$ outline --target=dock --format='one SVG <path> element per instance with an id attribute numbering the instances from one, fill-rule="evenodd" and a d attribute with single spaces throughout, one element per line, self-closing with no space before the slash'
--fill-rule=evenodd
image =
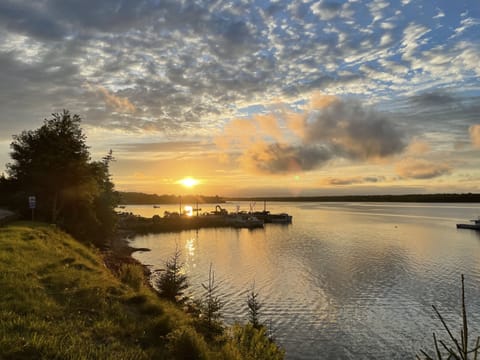
<path id="1" fill-rule="evenodd" d="M 183 214 L 166 212 L 164 216 L 155 215 L 151 218 L 147 218 L 125 212 L 119 213 L 119 228 L 130 232 L 139 234 L 169 232 L 195 229 L 206 228 L 240 228 L 252 229 L 263 228 L 265 223 L 278 224 L 291 224 L 292 220 L 292 216 L 285 213 L 277 214 L 272 214 L 268 211 L 260 212 L 238 212 L 229 213 L 224 209 L 217 205 L 214 211 L 202 214 L 184 213 Z"/>

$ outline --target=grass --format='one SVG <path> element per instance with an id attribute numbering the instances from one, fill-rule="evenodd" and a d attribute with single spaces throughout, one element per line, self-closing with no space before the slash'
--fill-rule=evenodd
<path id="1" fill-rule="evenodd" d="M 141 359 L 165 357 L 165 336 L 175 328 L 189 323 L 191 319 L 173 306 L 158 299 L 154 293 L 138 281 L 138 269 L 123 268 L 125 283 L 114 276 L 104 265 L 101 256 L 95 249 L 89 248 L 53 227 L 40 224 L 17 223 L 0 229 L 0 317 L 0 358 L 5 359 L 57 358 L 66 359 L 98 358 L 107 359 Z"/>
<path id="2" fill-rule="evenodd" d="M 79 242 L 53 226 L 37 223 L 18 222 L 0 228 L 0 359 L 186 359 L 235 359 L 246 358 L 259 348 L 239 341 L 232 335 L 225 335 L 220 339 L 208 340 L 195 329 L 196 319 L 186 314 L 174 305 L 159 298 L 155 292 L 146 284 L 141 265 L 129 263 L 120 265 L 115 275 L 107 268 L 100 252 Z M 261 359 L 283 359 L 283 353 L 265 337 L 260 337 L 259 343 L 270 344 L 269 352 L 273 352 L 273 357 L 254 357 Z M 245 327 L 250 336 L 259 336 L 255 331 Z M 186 348 L 190 349 L 189 354 L 185 355 Z"/>

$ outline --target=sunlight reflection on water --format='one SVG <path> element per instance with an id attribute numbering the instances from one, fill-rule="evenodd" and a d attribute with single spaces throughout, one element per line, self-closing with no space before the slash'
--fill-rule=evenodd
<path id="1" fill-rule="evenodd" d="M 207 280 L 209 267 L 212 262 L 225 304 L 224 314 L 226 322 L 245 321 L 247 310 L 246 303 L 247 293 L 253 282 L 263 301 L 263 320 L 271 323 L 278 341 L 287 350 L 287 359 L 355 359 L 414 358 L 421 348 L 431 349 L 431 332 L 437 329 L 441 335 L 440 323 L 433 316 L 430 304 L 436 304 L 448 320 L 458 324 L 460 274 L 465 273 L 468 305 L 473 333 L 478 333 L 480 322 L 480 289 L 477 285 L 480 280 L 480 232 L 456 229 L 454 223 L 476 217 L 479 205 L 447 204 L 315 203 L 277 203 L 270 206 L 271 212 L 288 212 L 294 216 L 292 225 L 286 226 L 267 224 L 264 229 L 255 230 L 239 229 L 206 229 L 135 237 L 133 243 L 134 247 L 147 247 L 153 251 L 133 254 L 137 259 L 156 268 L 162 267 L 165 261 L 174 251 L 176 244 L 181 248 L 193 295 L 201 294 L 201 283 Z M 151 211 L 148 207 L 128 207 L 128 211 L 142 214 L 142 210 Z M 243 209 L 248 209 L 248 204 L 241 204 Z M 230 204 L 230 211 L 238 204 Z"/>

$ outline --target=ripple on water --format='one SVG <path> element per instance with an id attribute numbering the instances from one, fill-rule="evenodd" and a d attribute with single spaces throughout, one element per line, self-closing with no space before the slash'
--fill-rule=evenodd
<path id="1" fill-rule="evenodd" d="M 247 321 L 247 294 L 253 283 L 263 305 L 260 318 L 272 327 L 276 339 L 287 350 L 287 359 L 397 359 L 414 358 L 420 348 L 431 349 L 431 331 L 441 331 L 441 325 L 434 315 L 430 305 L 436 304 L 448 320 L 458 329 L 460 274 L 466 274 L 467 309 L 470 313 L 472 334 L 478 334 L 480 323 L 480 286 L 480 236 L 473 232 L 459 232 L 450 219 L 467 219 L 472 217 L 472 207 L 452 205 L 411 206 L 403 204 L 309 204 L 273 204 L 271 211 L 286 211 L 294 215 L 294 223 L 287 227 L 267 226 L 261 231 L 240 231 L 225 229 L 212 229 L 135 238 L 133 246 L 152 248 L 151 252 L 134 254 L 141 261 L 161 268 L 166 257 L 172 253 L 176 245 L 183 249 L 192 291 L 198 297 L 204 292 L 200 284 L 208 282 L 208 270 L 212 263 L 219 286 L 219 294 L 225 302 L 224 315 L 228 322 Z"/>

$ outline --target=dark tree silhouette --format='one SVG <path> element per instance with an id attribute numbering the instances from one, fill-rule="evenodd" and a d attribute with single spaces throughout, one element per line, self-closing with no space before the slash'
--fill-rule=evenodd
<path id="1" fill-rule="evenodd" d="M 222 316 L 221 312 L 224 306 L 224 302 L 219 298 L 218 294 L 219 284 L 215 284 L 215 274 L 212 268 L 212 264 L 210 264 L 209 273 L 208 284 L 201 284 L 204 289 L 204 293 L 201 302 L 201 313 L 203 317 L 206 332 L 208 336 L 212 336 L 221 333 L 223 329 L 219 320 Z"/>
<path id="2" fill-rule="evenodd" d="M 160 296 L 173 302 L 183 302 L 185 299 L 184 294 L 184 290 L 188 288 L 187 277 L 186 275 L 182 273 L 184 264 L 180 260 L 181 253 L 177 246 L 173 255 L 165 263 L 165 269 L 159 271 L 159 275 L 156 281 L 156 286 L 159 292 Z"/>
<path id="3" fill-rule="evenodd" d="M 262 306 L 258 298 L 258 294 L 255 290 L 255 285 L 253 284 L 251 289 L 247 296 L 248 315 L 249 321 L 252 325 L 254 328 L 259 329 L 262 327 L 259 317 L 260 317 L 260 310 Z"/>
<path id="4" fill-rule="evenodd" d="M 114 208 L 118 200 L 109 172 L 109 165 L 113 158 L 111 151 L 102 161 L 91 161 L 85 135 L 81 128 L 81 118 L 77 115 L 72 115 L 65 109 L 62 113 L 54 113 L 50 119 L 46 119 L 41 127 L 35 130 L 24 131 L 18 135 L 14 135 L 10 154 L 13 161 L 7 165 L 8 180 L 11 187 L 15 189 L 15 194 L 12 198 L 11 205 L 20 211 L 26 208 L 26 197 L 35 194 L 37 207 L 36 212 L 38 219 L 57 224 L 82 240 L 98 241 L 111 233 L 115 222 Z"/>

